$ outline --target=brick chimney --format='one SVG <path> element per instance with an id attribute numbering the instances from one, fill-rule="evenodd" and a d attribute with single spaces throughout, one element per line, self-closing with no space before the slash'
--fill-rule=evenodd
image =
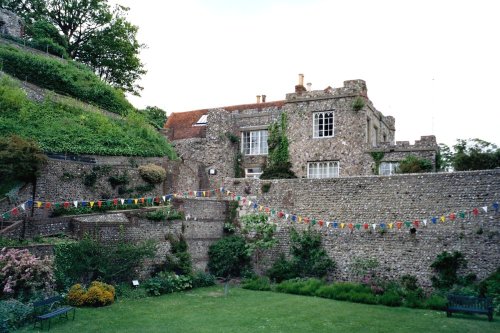
<path id="1" fill-rule="evenodd" d="M 304 76 L 303 74 L 299 74 L 299 80 L 298 85 L 295 86 L 295 93 L 300 94 L 303 92 L 307 91 L 305 87 L 304 86 Z"/>
<path id="2" fill-rule="evenodd" d="M 262 103 L 265 103 L 266 101 L 266 95 L 262 95 Z"/>

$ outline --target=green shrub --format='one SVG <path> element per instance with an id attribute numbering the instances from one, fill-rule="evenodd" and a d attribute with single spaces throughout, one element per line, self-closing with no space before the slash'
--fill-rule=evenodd
<path id="1" fill-rule="evenodd" d="M 377 297 L 371 293 L 362 293 L 352 292 L 348 294 L 348 300 L 352 302 L 358 303 L 371 304 L 378 304 Z"/>
<path id="2" fill-rule="evenodd" d="M 192 272 L 192 265 L 191 256 L 188 251 L 188 245 L 182 232 L 177 238 L 173 234 L 169 234 L 167 237 L 171 245 L 170 250 L 170 254 L 167 255 L 167 261 L 165 265 L 165 270 L 171 272 L 182 275 L 190 275 Z"/>
<path id="3" fill-rule="evenodd" d="M 144 283 L 144 287 L 149 295 L 154 296 L 159 296 L 163 294 L 166 294 L 193 288 L 192 287 L 192 281 L 190 276 L 179 276 L 174 273 L 166 272 L 160 272 L 158 275 L 149 279 Z"/>
<path id="4" fill-rule="evenodd" d="M 431 265 L 431 266 L 437 274 L 437 276 L 433 276 L 431 279 L 433 287 L 441 289 L 446 289 L 450 288 L 455 284 L 459 283 L 459 277 L 456 272 L 461 268 L 465 268 L 467 264 L 466 260 L 461 252 L 455 251 L 452 254 L 445 251 L 438 255 L 436 259 Z"/>
<path id="5" fill-rule="evenodd" d="M 326 276 L 329 272 L 335 268 L 335 264 L 328 256 L 326 252 L 322 247 L 320 233 L 309 228 L 300 233 L 293 229 L 290 230 L 290 235 L 291 245 L 290 250 L 291 258 L 288 263 L 283 257 L 279 258 L 275 268 L 274 264 L 270 271 L 274 278 L 279 279 L 283 277 L 316 277 L 321 278 Z"/>
<path id="6" fill-rule="evenodd" d="M 398 172 L 403 174 L 412 173 L 418 173 L 431 172 L 433 168 L 432 164 L 429 160 L 422 158 L 417 157 L 413 155 L 409 155 L 399 163 Z"/>
<path id="7" fill-rule="evenodd" d="M 0 325 L 6 320 L 8 320 L 7 327 L 3 327 L 7 333 L 9 329 L 15 329 L 21 327 L 31 319 L 33 308 L 15 299 L 10 299 L 8 300 L 0 300 Z"/>
<path id="8" fill-rule="evenodd" d="M 495 313 L 500 315 L 500 266 L 497 270 L 479 284 L 480 296 L 487 296 L 493 298 L 493 305 Z"/>
<path id="9" fill-rule="evenodd" d="M 341 300 L 348 300 L 350 294 L 367 294 L 371 293 L 371 289 L 367 286 L 362 284 L 357 283 L 339 282 L 341 283 L 334 283 L 329 285 L 323 286 L 317 290 L 316 295 L 320 297 Z"/>
<path id="10" fill-rule="evenodd" d="M 261 187 L 262 193 L 266 193 L 269 192 L 270 189 L 272 184 L 270 183 L 263 183 Z"/>
<path id="11" fill-rule="evenodd" d="M 108 180 L 113 189 L 120 185 L 126 185 L 128 184 L 130 180 L 128 174 L 126 173 L 124 173 L 120 175 L 114 175 L 109 177 Z"/>
<path id="12" fill-rule="evenodd" d="M 174 209 L 171 205 L 168 205 L 163 208 L 154 210 L 154 211 L 149 212 L 146 214 L 146 218 L 153 221 L 179 220 L 183 220 L 184 218 L 184 214 Z"/>
<path id="13" fill-rule="evenodd" d="M 256 277 L 256 278 L 244 280 L 242 284 L 242 288 L 251 290 L 264 291 L 270 291 L 271 289 L 271 284 L 269 278 L 265 277 Z"/>
<path id="14" fill-rule="evenodd" d="M 157 165 L 151 164 L 146 164 L 148 165 L 143 165 L 138 168 L 140 174 L 143 180 L 151 184 L 158 184 L 162 182 L 166 179 L 166 170 L 162 167 Z"/>
<path id="15" fill-rule="evenodd" d="M 135 270 L 141 266 L 145 258 L 150 258 L 154 256 L 155 250 L 155 245 L 151 242 L 147 242 L 135 244 L 121 240 L 116 243 L 107 244 L 103 244 L 87 236 L 79 242 L 58 244 L 54 247 L 55 257 L 55 269 L 56 281 L 59 287 L 66 288 L 76 283 L 80 282 L 85 284 L 95 280 L 100 280 L 110 283 L 117 283 L 127 281 L 131 281 L 135 276 Z"/>
<path id="16" fill-rule="evenodd" d="M 124 282 L 115 286 L 115 291 L 118 298 L 120 297 L 128 299 L 140 299 L 144 298 L 148 296 L 144 287 L 135 287 L 131 286 L 130 282 L 124 283 L 126 282 Z"/>
<path id="17" fill-rule="evenodd" d="M 273 264 L 271 268 L 265 273 L 269 278 L 277 283 L 294 278 L 296 275 L 294 271 L 294 266 L 291 261 L 288 261 L 282 253 L 278 258 Z"/>
<path id="18" fill-rule="evenodd" d="M 424 307 L 429 309 L 438 310 L 443 310 L 446 308 L 447 300 L 446 298 L 435 294 L 434 294 L 424 301 Z"/>
<path id="19" fill-rule="evenodd" d="M 66 95 L 72 96 L 88 103 L 96 105 L 106 110 L 123 115 L 125 115 L 134 108 L 126 99 L 123 93 L 112 87 L 101 80 L 89 69 L 70 61 L 64 61 L 30 53 L 8 45 L 0 44 L 0 57 L 3 62 L 3 71 L 22 80 L 26 80 L 41 87 Z"/>
<path id="20" fill-rule="evenodd" d="M 295 279 L 284 281 L 276 286 L 276 291 L 286 293 L 302 295 L 312 296 L 316 295 L 317 291 L 323 286 L 324 286 L 324 282 L 318 279 L 312 278 L 306 279 L 302 279 L 299 278 Z"/>
<path id="21" fill-rule="evenodd" d="M 194 288 L 198 288 L 211 286 L 215 285 L 216 280 L 215 276 L 209 273 L 198 271 L 199 272 L 195 272 L 192 276 L 192 287 Z"/>
<path id="22" fill-rule="evenodd" d="M 223 238 L 211 245 L 208 253 L 209 257 L 208 268 L 211 273 L 218 277 L 239 277 L 244 271 L 250 267 L 250 258 L 247 253 L 245 239 L 240 236 L 233 235 L 228 237 Z"/>
<path id="23" fill-rule="evenodd" d="M 393 291 L 391 291 L 385 293 L 378 298 L 378 302 L 383 305 L 397 307 L 402 305 L 402 301 L 401 296 L 397 293 Z"/>
<path id="24" fill-rule="evenodd" d="M 419 292 L 408 292 L 405 296 L 403 303 L 404 307 L 415 308 L 423 308 L 424 306 L 424 300 Z"/>

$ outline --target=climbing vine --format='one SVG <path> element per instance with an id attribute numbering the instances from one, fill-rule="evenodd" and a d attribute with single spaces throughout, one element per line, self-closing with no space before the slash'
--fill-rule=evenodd
<path id="1" fill-rule="evenodd" d="M 372 152 L 370 153 L 375 162 L 375 165 L 373 169 L 373 173 L 377 175 L 379 172 L 379 167 L 383 158 L 384 158 L 385 153 L 383 152 Z"/>
<path id="2" fill-rule="evenodd" d="M 295 178 L 296 178 L 295 174 L 290 170 L 291 164 L 289 160 L 288 141 L 286 134 L 287 119 L 285 113 L 282 113 L 280 120 L 271 124 L 268 130 L 268 164 L 260 178 L 263 179 Z"/>

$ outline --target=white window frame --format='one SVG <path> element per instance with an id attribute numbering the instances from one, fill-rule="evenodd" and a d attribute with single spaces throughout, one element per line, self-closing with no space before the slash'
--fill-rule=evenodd
<path id="1" fill-rule="evenodd" d="M 253 155 L 268 155 L 268 142 L 267 144 L 268 136 L 268 130 L 256 130 L 254 131 L 245 131 L 241 132 L 241 153 L 246 156 Z"/>
<path id="2" fill-rule="evenodd" d="M 388 176 L 390 176 L 396 174 L 399 166 L 399 162 L 391 161 L 383 161 L 385 162 L 381 162 L 379 166 L 379 175 Z"/>
<path id="3" fill-rule="evenodd" d="M 340 168 L 339 161 L 321 161 L 317 162 L 307 162 L 307 178 L 312 179 L 335 178 L 340 176 Z"/>
<path id="4" fill-rule="evenodd" d="M 334 137 L 334 129 L 335 131 L 334 121 L 335 117 L 334 110 L 328 110 L 330 111 L 316 112 L 313 113 L 313 119 L 312 123 L 313 129 L 313 138 L 329 138 Z M 331 119 L 326 126 L 331 125 L 331 134 L 330 131 L 330 129 L 325 129 L 325 116 L 330 116 L 331 114 Z M 321 119 L 323 122 L 321 130 L 320 128 L 320 123 Z"/>
<path id="5" fill-rule="evenodd" d="M 251 168 L 245 168 L 245 178 L 253 178 L 257 179 L 260 178 L 260 177 L 263 172 L 261 167 L 253 167 Z"/>

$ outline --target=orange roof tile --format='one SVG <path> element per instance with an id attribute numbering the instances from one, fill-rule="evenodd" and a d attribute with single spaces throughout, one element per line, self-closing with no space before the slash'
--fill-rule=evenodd
<path id="1" fill-rule="evenodd" d="M 202 109 L 183 112 L 175 112 L 170 115 L 164 127 L 170 130 L 168 134 L 170 140 L 174 140 L 198 137 L 204 137 L 206 132 L 206 126 L 193 126 L 202 116 L 208 114 L 209 109 Z M 279 101 L 260 103 L 236 105 L 212 109 L 221 109 L 230 112 L 252 109 L 257 109 L 261 110 L 265 108 L 274 107 L 281 108 L 285 103 L 284 99 L 283 101 Z"/>

